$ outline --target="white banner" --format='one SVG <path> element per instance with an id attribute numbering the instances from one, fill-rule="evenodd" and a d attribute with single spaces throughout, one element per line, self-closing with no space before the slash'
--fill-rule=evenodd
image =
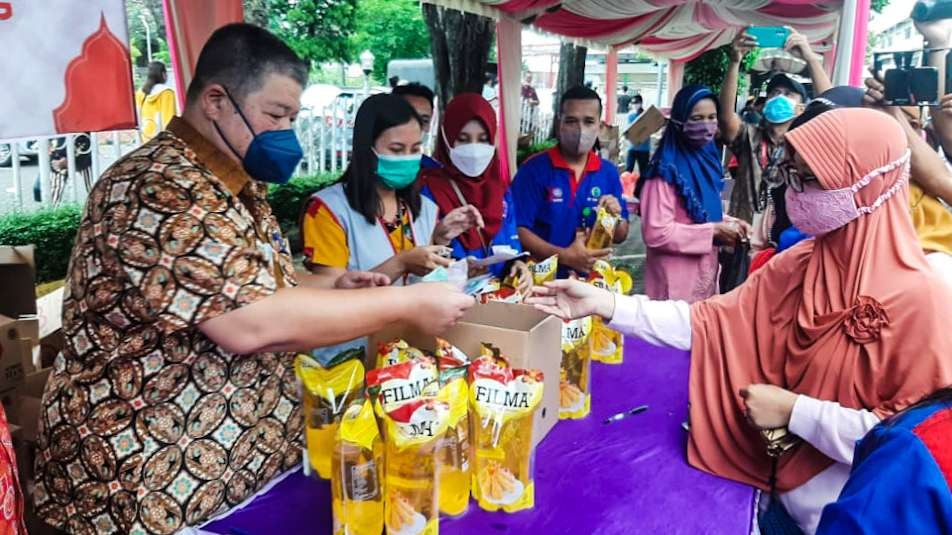
<path id="1" fill-rule="evenodd" d="M 135 127 L 134 95 L 124 0 L 7 0 L 0 2 L 0 78 L 4 87 L 0 94 L 0 139 L 74 132 L 102 131 Z"/>

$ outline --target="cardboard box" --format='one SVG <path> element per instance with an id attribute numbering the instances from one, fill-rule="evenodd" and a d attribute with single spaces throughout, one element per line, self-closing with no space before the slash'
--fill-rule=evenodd
<path id="1" fill-rule="evenodd" d="M 32 349 L 34 345 L 34 341 L 23 327 L 22 321 L 0 315 L 0 395 L 14 389 L 22 383 L 26 375 L 27 363 L 32 364 Z"/>
<path id="2" fill-rule="evenodd" d="M 658 108 L 652 105 L 642 112 L 625 131 L 626 138 L 633 144 L 640 144 L 651 138 L 651 136 L 662 128 L 666 123 L 665 117 Z"/>
<path id="3" fill-rule="evenodd" d="M 482 342 L 489 343 L 499 348 L 514 368 L 528 368 L 541 370 L 544 375 L 544 389 L 542 403 L 535 413 L 533 429 L 533 447 L 541 442 L 559 420 L 559 386 L 561 358 L 561 321 L 525 305 L 496 302 L 492 302 L 472 308 L 457 325 L 441 336 L 472 358 L 479 356 Z M 402 338 L 412 345 L 426 351 L 433 351 L 435 347 L 435 338 L 427 336 L 404 325 L 396 324 L 371 336 L 367 347 L 368 369 L 373 367 L 379 344 Z"/>
<path id="4" fill-rule="evenodd" d="M 600 148 L 599 156 L 612 162 L 617 162 L 620 155 L 619 127 L 602 122 L 600 128 L 598 136 Z"/>
<path id="5" fill-rule="evenodd" d="M 34 263 L 34 246 L 0 246 L 0 294 L 3 298 L 0 302 L 0 314 L 22 322 L 21 331 L 26 332 L 33 341 L 32 348 L 32 359 L 24 360 L 25 372 L 30 373 L 51 365 L 56 355 L 54 349 L 62 349 L 62 310 L 64 294 L 64 288 L 60 288 L 38 299 L 35 294 Z"/>

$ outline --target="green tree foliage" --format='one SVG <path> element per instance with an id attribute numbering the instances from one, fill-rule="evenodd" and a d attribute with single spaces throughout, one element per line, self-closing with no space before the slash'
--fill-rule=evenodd
<path id="1" fill-rule="evenodd" d="M 270 29 L 290 46 L 302 57 L 314 64 L 329 61 L 347 61 L 351 59 L 349 39 L 356 29 L 357 0 L 268 0 L 268 16 Z"/>
<path id="2" fill-rule="evenodd" d="M 726 45 L 719 48 L 710 50 L 685 65 L 684 84 L 700 84 L 708 86 L 713 92 L 718 93 L 726 76 L 729 60 L 730 45 Z M 759 48 L 746 55 L 741 64 L 741 76 L 738 89 L 739 94 L 746 88 L 747 78 L 744 74 L 748 73 L 759 55 Z"/>
<path id="3" fill-rule="evenodd" d="M 352 58 L 358 58 L 362 50 L 370 50 L 375 56 L 373 77 L 378 81 L 386 80 L 387 63 L 394 59 L 412 59 L 428 57 L 430 52 L 429 32 L 423 18 L 418 0 L 360 0 L 357 12 L 356 32 L 351 39 Z"/>
<path id="4" fill-rule="evenodd" d="M 871 9 L 877 13 L 881 13 L 886 6 L 890 3 L 890 0 L 871 0 Z"/>

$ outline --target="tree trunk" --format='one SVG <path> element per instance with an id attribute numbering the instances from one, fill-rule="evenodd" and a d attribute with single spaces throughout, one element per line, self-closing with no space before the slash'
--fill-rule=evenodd
<path id="1" fill-rule="evenodd" d="M 439 97 L 439 105 L 441 112 L 449 100 L 455 95 L 466 92 L 474 92 L 480 94 L 486 79 L 486 71 L 491 43 L 493 39 L 494 25 L 491 19 L 429 4 L 422 4 L 423 14 L 429 29 L 436 84 L 435 92 Z"/>
<path id="2" fill-rule="evenodd" d="M 583 85 L 585 76 L 585 65 L 588 48 L 577 46 L 571 43 L 562 42 L 560 50 L 560 57 L 556 93 L 553 103 L 553 114 L 552 137 L 557 137 L 558 129 L 558 118 L 561 95 L 571 88 Z"/>

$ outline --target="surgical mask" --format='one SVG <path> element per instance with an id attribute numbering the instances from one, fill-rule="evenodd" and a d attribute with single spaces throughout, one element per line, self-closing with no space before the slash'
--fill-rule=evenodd
<path id="1" fill-rule="evenodd" d="M 687 143 L 694 148 L 699 148 L 709 143 L 713 140 L 717 130 L 717 123 L 712 121 L 688 121 L 682 124 L 682 132 Z"/>
<path id="2" fill-rule="evenodd" d="M 766 102 L 763 113 L 765 118 L 769 123 L 776 124 L 782 124 L 791 121 L 795 115 L 795 105 L 792 99 L 783 95 L 777 95 Z"/>
<path id="3" fill-rule="evenodd" d="M 597 130 L 593 129 L 586 129 L 575 127 L 569 127 L 567 128 L 561 128 L 559 134 L 559 144 L 561 148 L 570 154 L 577 155 L 584 155 L 589 153 L 593 148 L 597 139 Z"/>
<path id="4" fill-rule="evenodd" d="M 421 154 L 401 155 L 382 155 L 373 150 L 377 158 L 377 167 L 376 174 L 384 185 L 388 188 L 395 190 L 401 190 L 407 188 L 415 182 L 420 170 Z"/>
<path id="5" fill-rule="evenodd" d="M 443 139 L 449 149 L 449 157 L 454 166 L 462 173 L 467 176 L 473 178 L 480 176 L 489 166 L 495 153 L 495 146 L 487 143 L 473 143 L 459 144 L 455 147 L 451 146 L 446 137 L 445 132 L 443 132 Z"/>
<path id="6" fill-rule="evenodd" d="M 253 138 L 243 157 L 238 153 L 224 135 L 217 122 L 212 122 L 219 134 L 233 153 L 241 159 L 245 171 L 256 180 L 277 184 L 286 184 L 290 179 L 296 167 L 303 157 L 303 151 L 293 129 L 270 130 L 256 134 L 250 123 L 244 115 L 237 103 L 226 89 L 226 93 L 244 123 L 252 134 Z"/>
<path id="7" fill-rule="evenodd" d="M 901 158 L 887 165 L 872 171 L 850 187 L 834 190 L 823 190 L 815 181 L 804 184 L 802 192 L 796 192 L 792 187 L 788 187 L 785 194 L 787 214 L 792 224 L 801 231 L 812 236 L 820 236 L 841 228 L 863 215 L 871 213 L 881 206 L 899 191 L 905 184 L 909 176 L 908 165 L 911 153 L 907 150 Z M 854 195 L 864 188 L 877 176 L 891 171 L 900 166 L 906 166 L 900 179 L 869 206 L 858 207 Z"/>

